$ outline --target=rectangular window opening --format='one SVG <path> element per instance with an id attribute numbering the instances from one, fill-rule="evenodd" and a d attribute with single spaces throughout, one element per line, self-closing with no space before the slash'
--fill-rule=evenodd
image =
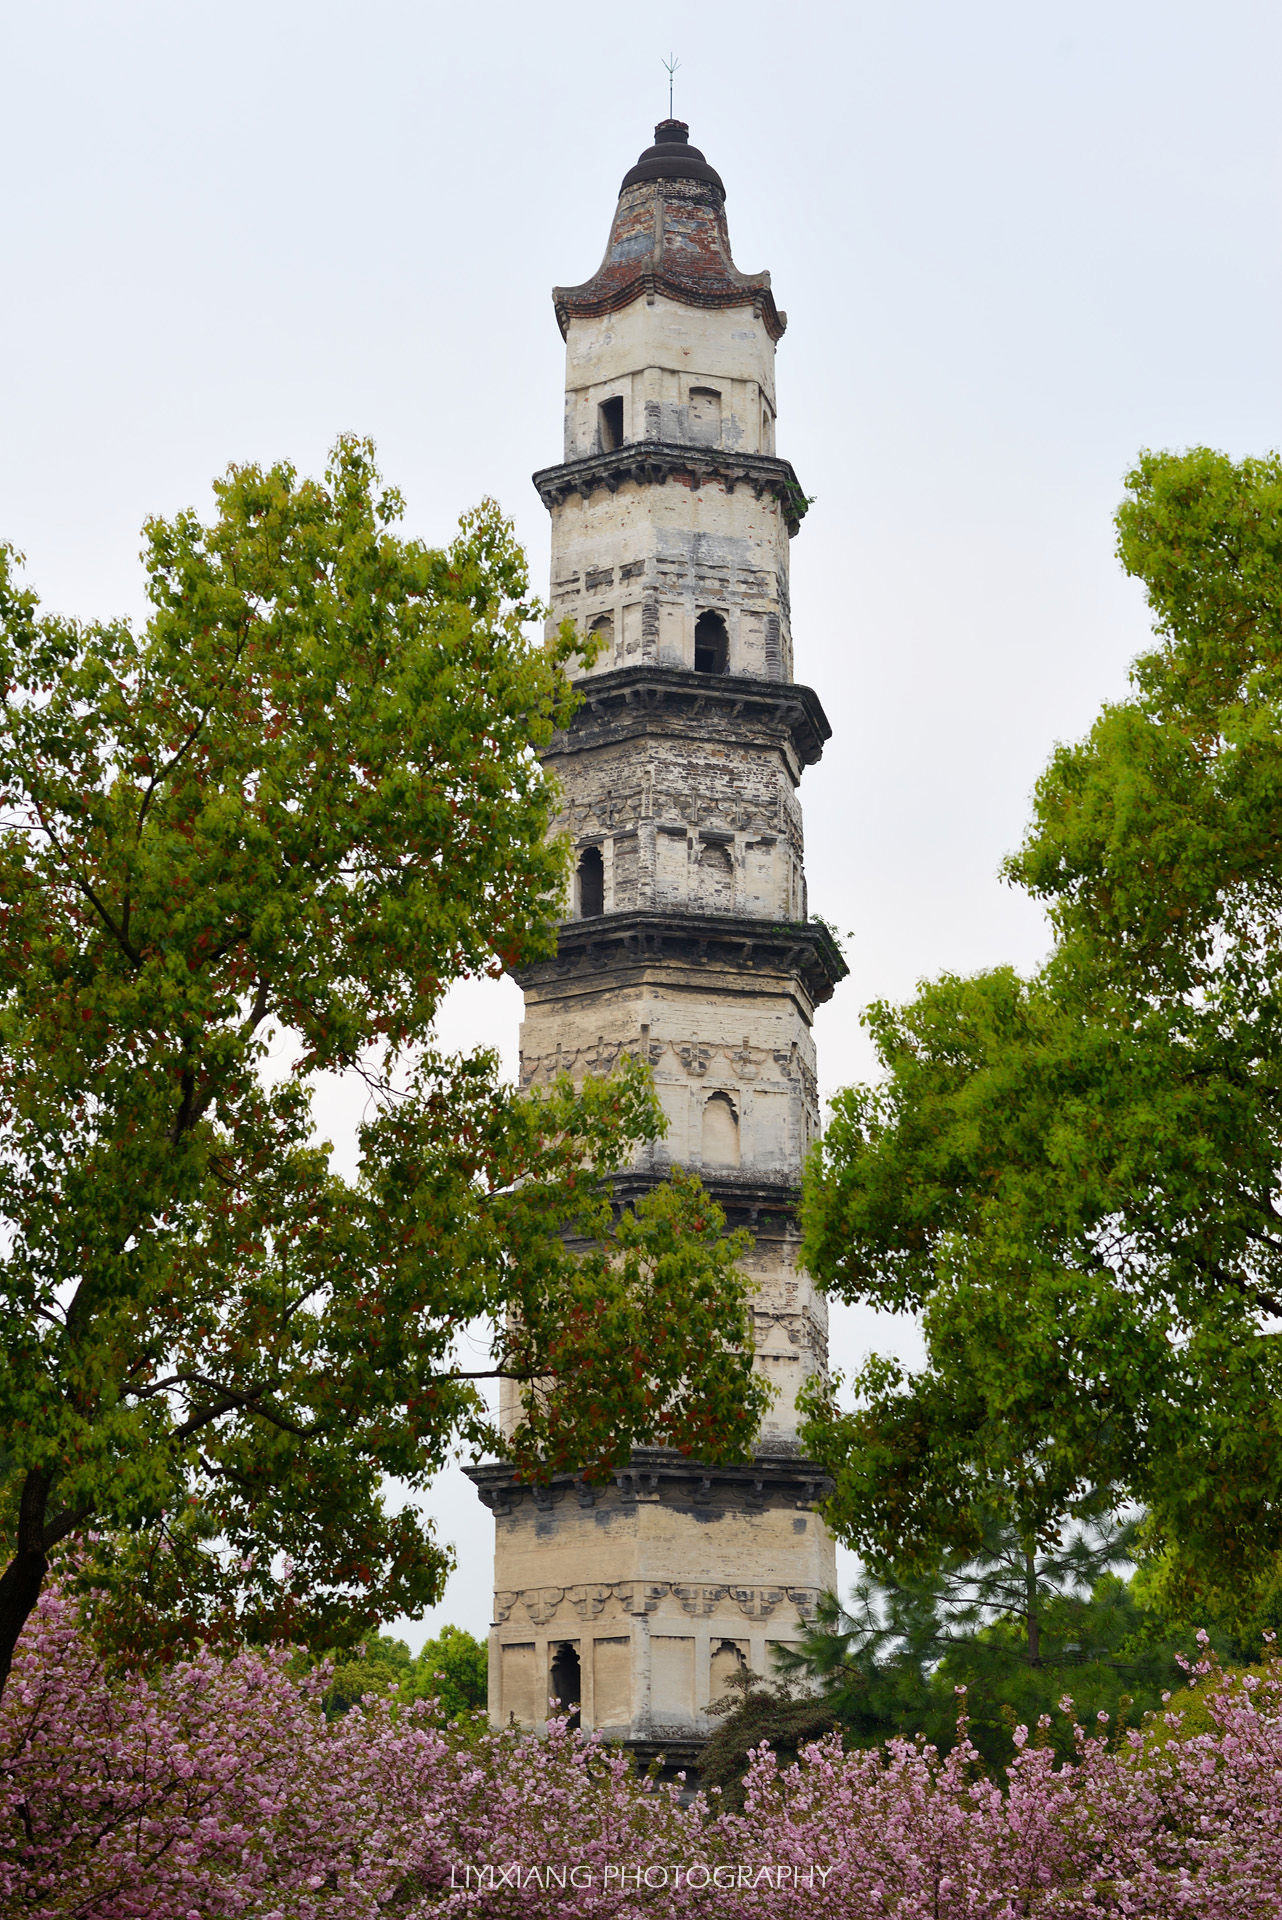
<path id="1" fill-rule="evenodd" d="M 599 409 L 601 447 L 603 451 L 613 450 L 622 446 L 624 439 L 624 402 L 622 396 L 615 396 L 601 403 Z"/>

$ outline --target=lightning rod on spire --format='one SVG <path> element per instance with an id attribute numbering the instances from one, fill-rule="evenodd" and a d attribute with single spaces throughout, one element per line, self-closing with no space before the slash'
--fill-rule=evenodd
<path id="1" fill-rule="evenodd" d="M 675 72 L 679 69 L 681 63 L 674 54 L 670 53 L 667 59 L 661 62 L 669 76 L 669 118 L 674 118 L 673 93 L 673 85 Z"/>

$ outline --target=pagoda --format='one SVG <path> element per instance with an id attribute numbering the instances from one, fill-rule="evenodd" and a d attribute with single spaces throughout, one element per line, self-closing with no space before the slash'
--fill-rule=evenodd
<path id="1" fill-rule="evenodd" d="M 750 1464 L 725 1468 L 646 1448 L 604 1489 L 567 1476 L 532 1488 L 499 1463 L 469 1470 L 497 1528 L 489 1701 L 493 1722 L 541 1729 L 555 1696 L 606 1737 L 689 1766 L 714 1725 L 705 1709 L 744 1665 L 769 1674 L 773 1644 L 793 1642 L 836 1577 L 833 1542 L 816 1509 L 825 1483 L 797 1446 L 796 1393 L 826 1362 L 826 1302 L 796 1263 L 799 1174 L 819 1125 L 813 1017 L 846 970 L 830 933 L 808 915 L 799 784 L 831 733 L 817 695 L 794 681 L 788 557 L 808 503 L 792 466 L 776 452 L 775 349 L 786 328 L 766 273 L 741 274 L 731 258 L 722 179 L 672 118 L 624 177 L 604 259 L 592 279 L 553 292 L 566 352 L 564 459 L 533 476 L 551 519 L 553 625 L 569 616 L 596 646 L 579 671 L 585 701 L 545 756 L 561 782 L 575 873 L 556 957 L 522 969 L 521 1082 L 608 1071 L 628 1052 L 648 1059 L 669 1129 L 615 1184 L 619 1202 L 635 1199 L 676 1165 L 696 1171 L 734 1225 L 751 1228 L 757 1365 L 777 1389 Z"/>

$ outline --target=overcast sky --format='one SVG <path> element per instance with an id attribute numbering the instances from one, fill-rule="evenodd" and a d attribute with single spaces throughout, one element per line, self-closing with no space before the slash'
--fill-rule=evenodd
<path id="1" fill-rule="evenodd" d="M 852 976 L 818 1020 L 821 1077 L 828 1090 L 870 1071 L 858 1009 L 943 970 L 1036 962 L 1046 941 L 1040 913 L 997 879 L 1048 751 L 1121 691 L 1147 628 L 1141 597 L 1113 561 L 1110 515 L 1137 450 L 1204 442 L 1243 456 L 1282 440 L 1279 209 L 1282 8 L 1249 0 L 1079 0 L 1071 7 L 947 0 L 601 6 L 303 0 L 0 1 L 0 275 L 0 535 L 17 543 L 47 604 L 83 615 L 139 610 L 138 530 L 147 513 L 210 507 L 209 480 L 230 461 L 286 458 L 313 471 L 340 430 L 372 434 L 417 535 L 444 541 L 462 507 L 491 492 L 513 516 L 545 584 L 548 528 L 528 474 L 560 458 L 563 358 L 548 289 L 588 277 L 602 254 L 619 181 L 668 107 L 662 56 L 677 52 L 676 111 L 726 182 L 734 257 L 745 272 L 767 267 L 790 324 L 779 351 L 779 446 L 816 502 L 792 551 L 797 676 L 817 688 L 835 729 L 826 760 L 804 783 L 811 906 L 852 937 Z M 455 1475 L 435 1498 L 461 1567 L 438 1614 L 482 1632 L 489 1617 L 490 1521 Z M 515 1042 L 520 995 L 503 984 L 457 996 L 445 1037 Z M 834 1347 L 849 1366 L 871 1342 L 911 1346 L 910 1336 L 844 1313 Z"/>

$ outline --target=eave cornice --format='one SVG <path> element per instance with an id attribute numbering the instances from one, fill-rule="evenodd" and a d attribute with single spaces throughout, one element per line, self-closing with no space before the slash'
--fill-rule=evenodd
<path id="1" fill-rule="evenodd" d="M 829 929 L 817 921 L 787 922 L 741 915 L 689 912 L 674 909 L 615 912 L 563 923 L 559 928 L 557 957 L 512 968 L 512 976 L 522 987 L 555 986 L 575 974 L 626 971 L 659 963 L 685 965 L 713 971 L 791 976 L 801 983 L 812 1005 L 824 1004 L 849 970 Z"/>
<path id="2" fill-rule="evenodd" d="M 621 310 L 643 297 L 652 305 L 660 295 L 683 305 L 714 309 L 751 307 L 754 318 L 761 321 L 770 339 L 777 344 L 787 328 L 787 314 L 777 307 L 766 272 L 756 276 L 740 276 L 727 284 L 700 286 L 667 272 L 649 267 L 604 284 L 589 282 L 582 288 L 553 288 L 553 304 L 562 337 L 567 338 L 571 320 L 598 317 Z"/>
<path id="3" fill-rule="evenodd" d="M 710 721 L 715 721 L 722 732 L 738 729 L 755 740 L 789 738 L 799 766 L 817 765 L 832 729 L 817 695 L 810 687 L 751 676 L 703 674 L 684 668 L 634 665 L 575 681 L 583 700 L 568 730 L 554 733 L 543 758 L 552 759 L 666 728 L 705 735 Z"/>
<path id="4" fill-rule="evenodd" d="M 616 1469 L 609 1492 L 627 1505 L 640 1501 L 664 1499 L 679 1504 L 712 1505 L 750 1511 L 775 1506 L 812 1509 L 832 1491 L 834 1482 L 796 1446 L 776 1452 L 761 1450 L 749 1462 L 714 1465 L 686 1457 L 669 1448 L 634 1448 L 628 1466 Z M 557 1473 L 541 1486 L 522 1480 L 508 1462 L 492 1462 L 463 1468 L 484 1504 L 505 1515 L 524 1502 L 544 1512 L 574 1494 L 585 1508 L 594 1505 L 605 1490 L 584 1481 L 582 1474 Z"/>
<path id="5" fill-rule="evenodd" d="M 809 504 L 790 462 L 774 456 L 674 443 L 641 441 L 534 472 L 532 480 L 549 512 L 577 492 L 585 501 L 600 487 L 613 492 L 626 482 L 642 485 L 662 485 L 674 477 L 696 488 L 711 480 L 718 480 L 730 494 L 740 484 L 750 487 L 758 500 L 768 493 L 779 501 L 789 534 L 795 536 Z"/>
<path id="6" fill-rule="evenodd" d="M 729 1230 L 746 1227 L 757 1236 L 795 1232 L 801 1204 L 801 1187 L 794 1182 L 769 1178 L 750 1170 L 704 1167 L 698 1175 L 705 1190 L 724 1212 Z M 629 1168 L 611 1177 L 610 1189 L 615 1206 L 634 1205 L 668 1178 L 667 1170 Z"/>

